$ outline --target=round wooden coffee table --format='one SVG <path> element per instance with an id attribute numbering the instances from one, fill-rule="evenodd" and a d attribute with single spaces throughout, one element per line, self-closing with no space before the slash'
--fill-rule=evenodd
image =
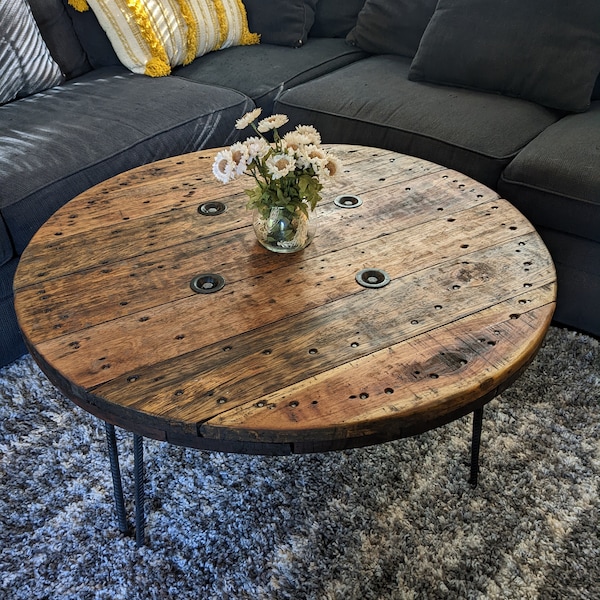
<path id="1" fill-rule="evenodd" d="M 113 425 L 135 432 L 138 543 L 143 542 L 142 436 L 202 449 L 250 453 L 283 454 L 334 450 L 373 444 L 420 433 L 475 412 L 471 481 L 476 483 L 482 407 L 519 376 L 540 347 L 554 311 L 556 287 L 552 259 L 533 227 L 519 212 L 490 189 L 461 174 L 423 160 L 379 149 L 354 146 L 331 146 L 344 164 L 343 174 L 328 189 L 317 211 L 317 237 L 302 253 L 283 255 L 270 253 L 255 241 L 242 180 L 223 186 L 210 173 L 216 150 L 202 151 L 140 167 L 95 186 L 66 204 L 37 232 L 21 259 L 14 283 L 16 312 L 30 352 L 48 377 L 69 399 L 107 423 L 120 527 L 126 529 Z"/>

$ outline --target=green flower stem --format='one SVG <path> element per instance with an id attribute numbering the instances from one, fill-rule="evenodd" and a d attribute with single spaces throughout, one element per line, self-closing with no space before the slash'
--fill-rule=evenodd
<path id="1" fill-rule="evenodd" d="M 247 209 L 258 209 L 263 217 L 267 218 L 272 207 L 283 207 L 292 216 L 299 210 L 308 216 L 309 210 L 313 211 L 321 198 L 320 193 L 323 187 L 312 168 L 308 169 L 297 169 L 278 179 L 273 179 L 266 166 L 267 159 L 275 154 L 284 153 L 278 129 L 273 127 L 272 132 L 274 141 L 266 155 L 247 167 L 257 184 L 254 188 L 245 190 L 249 198 Z M 257 135 L 270 144 L 266 136 L 259 131 L 254 121 L 251 125 Z"/>

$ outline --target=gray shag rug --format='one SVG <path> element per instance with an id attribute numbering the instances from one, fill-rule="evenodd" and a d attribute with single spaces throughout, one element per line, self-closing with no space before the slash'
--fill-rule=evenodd
<path id="1" fill-rule="evenodd" d="M 118 532 L 113 506 L 112 487 L 103 424 L 62 397 L 27 356 L 0 370 L 0 597 L 4 599 L 219 599 L 354 600 L 488 598 L 535 599 L 600 598 L 600 343 L 592 337 L 553 327 L 536 360 L 519 381 L 484 410 L 480 484 L 475 490 L 467 483 L 471 422 L 469 417 L 418 437 L 345 452 L 276 458 L 200 452 L 145 440 L 148 547 L 136 548 L 134 539 Z M 132 514 L 132 435 L 118 430 L 127 507 Z"/>

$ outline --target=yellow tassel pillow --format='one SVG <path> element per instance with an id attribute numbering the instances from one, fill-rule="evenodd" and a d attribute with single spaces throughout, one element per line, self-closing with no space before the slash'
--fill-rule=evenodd
<path id="1" fill-rule="evenodd" d="M 153 76 L 169 75 L 173 66 L 189 64 L 195 58 L 212 51 L 237 45 L 246 45 L 259 43 L 260 36 L 249 31 L 246 12 L 242 0 L 86 0 L 68 0 L 75 9 L 82 11 L 90 7 L 107 35 L 120 61 L 133 72 Z"/>

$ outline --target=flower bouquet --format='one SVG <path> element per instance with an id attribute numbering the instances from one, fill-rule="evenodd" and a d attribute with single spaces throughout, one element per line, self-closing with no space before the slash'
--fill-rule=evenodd
<path id="1" fill-rule="evenodd" d="M 322 180 L 336 175 L 340 168 L 339 161 L 322 148 L 320 133 L 311 125 L 300 125 L 281 137 L 278 130 L 289 121 L 287 115 L 277 114 L 256 122 L 261 113 L 261 109 L 254 109 L 236 122 L 236 128 L 241 130 L 251 126 L 257 135 L 236 143 L 218 153 L 213 164 L 213 173 L 218 180 L 227 183 L 244 174 L 253 178 L 255 186 L 245 191 L 249 198 L 246 208 L 255 210 L 254 227 L 259 242 L 267 248 L 276 252 L 294 252 L 306 247 L 312 238 L 309 216 L 321 199 Z M 272 134 L 272 141 L 268 140 L 264 134 Z"/>

